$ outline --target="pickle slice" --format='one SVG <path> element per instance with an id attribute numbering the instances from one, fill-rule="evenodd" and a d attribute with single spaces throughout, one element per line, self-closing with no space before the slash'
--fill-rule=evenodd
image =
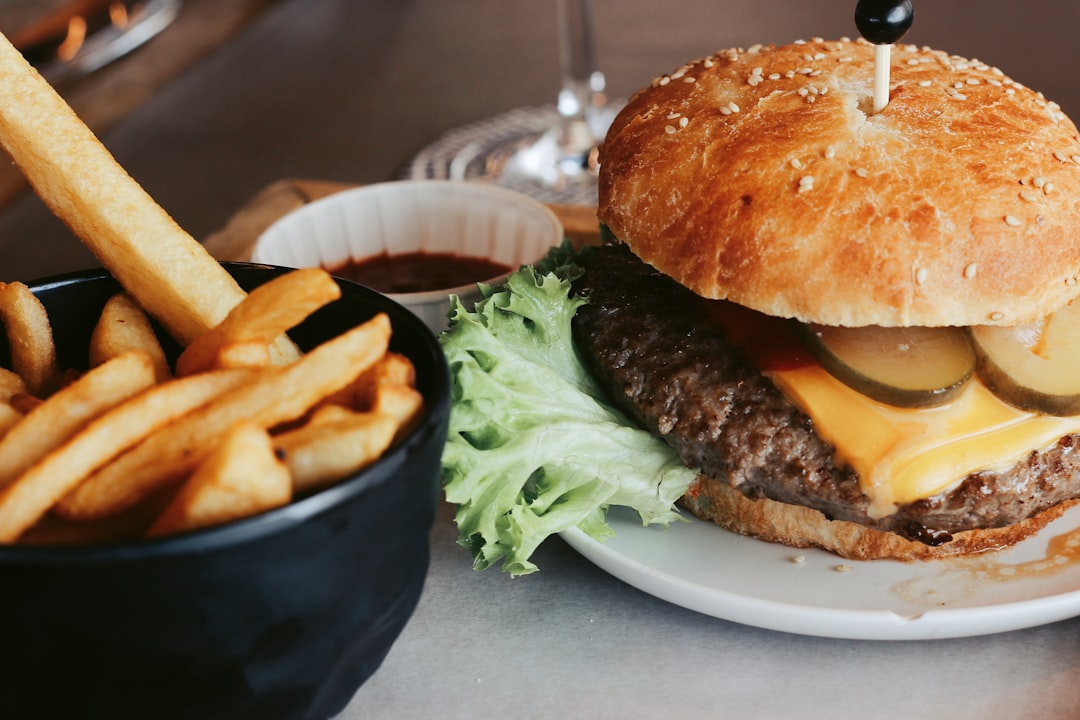
<path id="1" fill-rule="evenodd" d="M 1075 302 L 1038 321 L 1013 327 L 979 326 L 970 328 L 978 359 L 977 372 L 985 384 L 1001 399 L 1021 409 L 1063 416 L 1080 414 L 1080 302 Z"/>
<path id="2" fill-rule="evenodd" d="M 941 404 L 952 398 L 974 373 L 976 360 L 971 342 L 965 329 L 938 327 L 867 327 L 849 328 L 818 325 L 801 325 L 809 349 L 830 374 L 857 391 L 879 402 L 899 407 L 922 408 Z"/>

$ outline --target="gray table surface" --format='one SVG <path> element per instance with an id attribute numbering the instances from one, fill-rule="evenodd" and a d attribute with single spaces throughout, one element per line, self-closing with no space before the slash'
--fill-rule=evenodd
<path id="1" fill-rule="evenodd" d="M 342 714 L 346 718 L 621 718 L 626 717 L 987 719 L 1080 717 L 1080 620 L 968 639 L 886 642 L 819 639 L 743 626 L 682 609 L 627 586 L 587 562 L 557 538 L 539 550 L 540 573 L 515 580 L 494 571 L 475 573 L 465 552 L 456 546 L 449 508 L 444 507 L 434 529 L 432 566 L 419 609 L 380 669 Z M 182 225 L 199 238 L 218 228 L 247 198 L 276 179 L 297 177 L 366 182 L 393 178 L 417 151 L 453 127 L 519 106 L 549 103 L 558 86 L 553 2 L 537 0 L 284 0 L 250 30 L 169 86 L 103 139 L 121 162 Z M 851 0 L 670 0 L 662 4 L 631 0 L 595 0 L 599 29 L 599 58 L 613 96 L 623 96 L 683 62 L 729 46 L 854 34 Z M 1079 118 L 1080 5 L 1063 1 L 935 0 L 917 3 L 917 21 L 906 41 L 939 47 L 999 66 L 1019 81 L 1040 89 Z M 32 195 L 0 215 L 0 280 L 27 279 L 97 264 Z"/>

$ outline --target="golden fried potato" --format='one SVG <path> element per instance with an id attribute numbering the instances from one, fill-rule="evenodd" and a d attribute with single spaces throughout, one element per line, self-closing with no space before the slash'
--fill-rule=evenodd
<path id="1" fill-rule="evenodd" d="M 28 393 L 27 388 L 25 383 L 21 377 L 13 371 L 0 367 L 0 401 L 7 402 L 13 396 Z"/>
<path id="2" fill-rule="evenodd" d="M 64 222 L 150 315 L 158 319 L 176 340 L 184 346 L 219 323 L 246 296 L 243 290 L 206 249 L 179 226 L 118 163 L 57 92 L 37 72 L 7 38 L 0 34 L 0 142 L 46 206 Z M 276 351 L 286 360 L 297 358 L 298 350 L 284 337 L 275 342 Z"/>
<path id="3" fill-rule="evenodd" d="M 283 454 L 291 475 L 293 491 L 298 495 L 326 486 L 355 472 L 378 459 L 391 444 L 400 425 L 394 417 L 373 413 L 357 413 L 338 406 L 326 406 L 327 413 L 321 411 L 305 426 L 274 436 L 274 444 Z"/>
<path id="4" fill-rule="evenodd" d="M 340 297 L 340 288 L 330 275 L 322 268 L 302 268 L 282 275 L 258 287 L 236 306 L 220 324 L 196 338 L 190 343 L 177 361 L 176 372 L 179 377 L 221 366 L 221 357 L 224 351 L 230 348 L 253 346 L 267 346 L 276 338 L 297 325 L 317 309 Z M 225 362 L 238 362 L 234 359 Z"/>
<path id="5" fill-rule="evenodd" d="M 24 381 L 29 392 L 41 398 L 54 391 L 59 375 L 51 326 L 45 307 L 22 282 L 9 283 L 0 283 L 0 321 L 4 326 L 8 340 L 13 369 Z"/>
<path id="6" fill-rule="evenodd" d="M 107 301 L 91 336 L 89 350 L 90 366 L 95 367 L 114 357 L 133 350 L 142 351 L 150 357 L 154 364 L 156 377 L 159 383 L 169 379 L 172 374 L 164 351 L 146 314 L 127 293 L 118 293 Z"/>
<path id="7" fill-rule="evenodd" d="M 155 386 L 115 406 L 93 420 L 62 445 L 45 455 L 0 493 L 0 542 L 12 542 L 33 525 L 68 492 L 93 471 L 153 432 L 218 396 L 252 379 L 254 373 L 244 369 L 203 374 Z M 104 368 L 126 357 L 146 357 L 139 354 L 123 355 L 100 367 Z M 153 372 L 151 363 L 146 359 L 148 371 Z"/>
<path id="8" fill-rule="evenodd" d="M 202 463 L 147 533 L 149 538 L 193 530 L 236 520 L 287 504 L 292 499 L 292 487 L 288 469 L 278 458 L 267 431 L 253 424 L 242 421 L 230 430 L 216 449 Z"/>
<path id="9" fill-rule="evenodd" d="M 152 362 L 144 353 L 132 352 L 118 357 L 88 372 L 78 380 L 52 395 L 35 407 L 0 439 L 0 489 L 8 486 L 22 474 L 66 441 L 91 420 L 154 384 L 154 372 Z"/>
<path id="10" fill-rule="evenodd" d="M 16 424 L 24 417 L 24 414 L 6 402 L 0 401 L 0 439 Z"/>
<path id="11" fill-rule="evenodd" d="M 339 404 L 357 410 L 370 410 L 375 404 L 378 388 L 383 385 L 394 385 L 415 387 L 415 369 L 410 359 L 400 353 L 388 352 L 381 360 L 361 375 L 347 387 L 327 399 L 328 403 Z"/>
<path id="12" fill-rule="evenodd" d="M 224 434 L 238 422 L 247 421 L 260 427 L 269 428 L 301 418 L 326 396 L 341 389 L 386 353 L 391 330 L 388 316 L 380 314 L 367 322 L 325 342 L 291 365 L 266 371 L 253 381 L 237 388 L 162 429 L 93 474 L 66 496 L 57 506 L 58 512 L 71 519 L 102 517 L 131 506 L 154 491 L 184 478 L 216 445 Z"/>

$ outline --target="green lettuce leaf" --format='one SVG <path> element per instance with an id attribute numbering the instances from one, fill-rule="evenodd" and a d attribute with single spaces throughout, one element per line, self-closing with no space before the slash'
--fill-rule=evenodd
<path id="1" fill-rule="evenodd" d="M 502 569 L 516 576 L 537 570 L 529 557 L 545 538 L 576 526 L 598 540 L 612 534 L 605 518 L 607 507 L 617 504 L 635 509 L 644 523 L 669 523 L 680 516 L 673 505 L 694 479 L 695 471 L 685 467 L 668 444 L 637 426 L 608 402 L 577 356 L 571 337 L 571 319 L 586 299 L 571 294 L 571 281 L 579 271 L 566 244 L 535 267 L 525 267 L 512 274 L 502 288 L 483 287 L 483 297 L 470 313 L 453 297 L 449 329 L 439 337 L 452 373 L 452 402 L 449 437 L 443 456 L 443 478 L 447 500 L 455 504 L 460 543 L 471 550 L 478 571 L 502 562 Z"/>

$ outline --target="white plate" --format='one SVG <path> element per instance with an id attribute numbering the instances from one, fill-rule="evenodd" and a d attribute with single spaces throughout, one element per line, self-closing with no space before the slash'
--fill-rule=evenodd
<path id="1" fill-rule="evenodd" d="M 608 517 L 617 537 L 599 543 L 575 528 L 561 536 L 591 562 L 629 584 L 666 601 L 716 617 L 758 627 L 814 636 L 855 639 L 906 640 L 973 636 L 1031 627 L 1080 615 L 1080 509 L 1076 507 L 1029 540 L 1005 551 L 966 558 L 910 564 L 890 561 L 852 562 L 818 550 L 798 550 L 735 535 L 703 521 L 676 522 L 670 528 L 642 526 L 633 511 L 613 507 Z M 1058 550 L 1060 544 L 1073 540 L 1072 549 Z"/>

